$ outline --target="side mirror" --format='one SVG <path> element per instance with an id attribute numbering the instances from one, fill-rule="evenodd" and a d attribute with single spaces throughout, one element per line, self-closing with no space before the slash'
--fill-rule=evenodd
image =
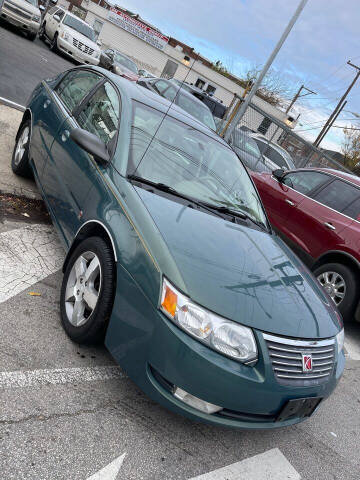
<path id="1" fill-rule="evenodd" d="M 56 5 L 58 0 L 50 0 L 50 2 L 52 5 Z"/>
<path id="2" fill-rule="evenodd" d="M 110 156 L 105 143 L 101 140 L 95 135 L 85 130 L 78 128 L 76 128 L 70 132 L 70 137 L 77 145 L 88 153 L 94 156 L 95 160 L 101 163 L 108 163 L 110 160 Z"/>
<path id="3" fill-rule="evenodd" d="M 42 13 L 45 9 L 44 5 L 39 5 L 39 9 Z"/>
<path id="4" fill-rule="evenodd" d="M 102 42 L 99 40 L 97 40 L 96 43 L 100 48 L 102 46 Z"/>
<path id="5" fill-rule="evenodd" d="M 60 22 L 61 18 L 57 15 L 54 15 L 53 18 L 56 22 Z"/>
<path id="6" fill-rule="evenodd" d="M 282 169 L 277 169 L 273 171 L 272 174 L 281 184 L 285 175 L 285 171 Z"/>

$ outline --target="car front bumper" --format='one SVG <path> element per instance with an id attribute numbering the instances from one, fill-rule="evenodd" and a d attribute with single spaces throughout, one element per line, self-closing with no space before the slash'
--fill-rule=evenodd
<path id="1" fill-rule="evenodd" d="M 335 358 L 334 372 L 326 383 L 304 387 L 285 386 L 278 383 L 274 375 L 263 336 L 261 332 L 255 331 L 259 352 L 259 360 L 253 368 L 225 357 L 193 339 L 167 319 L 160 311 L 155 308 L 132 278 L 122 267 L 118 265 L 118 284 L 113 311 L 106 337 L 106 345 L 113 356 L 130 377 L 149 397 L 171 410 L 194 420 L 212 424 L 245 429 L 267 429 L 291 425 L 303 421 L 305 417 L 297 417 L 278 422 L 278 416 L 289 400 L 312 397 L 326 399 L 336 387 L 344 368 L 345 360 L 343 353 Z M 216 414 L 208 414 L 187 405 L 173 395 L 173 386 L 179 387 L 193 396 L 224 408 Z"/>
<path id="2" fill-rule="evenodd" d="M 40 23 L 35 22 L 31 19 L 25 18 L 21 15 L 7 9 L 5 5 L 0 9 L 0 18 L 20 28 L 25 31 L 32 33 L 37 33 L 40 27 Z"/>
<path id="3" fill-rule="evenodd" d="M 57 42 L 59 50 L 66 54 L 68 56 L 81 63 L 96 65 L 98 65 L 100 60 L 99 58 L 96 58 L 92 55 L 87 54 L 76 47 L 71 43 L 67 41 L 59 36 Z"/>

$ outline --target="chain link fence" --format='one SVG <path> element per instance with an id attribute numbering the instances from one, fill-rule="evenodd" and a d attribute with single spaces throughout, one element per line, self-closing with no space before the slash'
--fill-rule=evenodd
<path id="1" fill-rule="evenodd" d="M 351 171 L 326 153 L 297 134 L 281 120 L 276 118 L 263 110 L 256 105 L 251 103 L 232 134 L 229 141 L 244 163 L 251 169 L 257 171 L 271 171 L 278 168 L 288 169 L 306 167 L 316 167 L 329 168 L 351 173 Z M 233 112 L 229 111 L 226 118 L 218 127 L 218 132 L 222 131 Z"/>

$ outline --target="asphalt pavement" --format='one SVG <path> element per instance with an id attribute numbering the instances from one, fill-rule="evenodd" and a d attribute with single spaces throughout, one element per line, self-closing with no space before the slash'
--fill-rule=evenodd
<path id="1" fill-rule="evenodd" d="M 146 397 L 113 361 L 104 347 L 83 347 L 70 341 L 61 327 L 59 315 L 59 294 L 62 277 L 60 269 L 64 254 L 52 226 L 46 223 L 38 224 L 0 217 L 0 479 L 63 480 L 190 480 L 299 480 L 358 480 L 360 476 L 360 374 L 360 326 L 357 322 L 346 327 L 348 355 L 345 373 L 336 391 L 309 420 L 289 428 L 262 432 L 230 430 L 196 423 L 169 412 Z M 22 105 L 38 81 L 72 65 L 39 41 L 31 42 L 21 35 L 0 26 L 0 95 Z"/>
<path id="2" fill-rule="evenodd" d="M 43 42 L 38 38 L 34 41 L 28 40 L 25 35 L 12 26 L 0 21 L 0 96 L 21 105 L 26 105 L 28 98 L 38 83 L 45 78 L 50 78 L 63 71 L 75 66 L 76 64 L 66 58 L 51 52 L 47 44 Z"/>

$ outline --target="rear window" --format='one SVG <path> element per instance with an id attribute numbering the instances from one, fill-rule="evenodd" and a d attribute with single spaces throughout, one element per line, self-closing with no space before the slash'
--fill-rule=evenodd
<path id="1" fill-rule="evenodd" d="M 193 101 L 189 97 L 184 95 L 180 92 L 177 97 L 177 102 L 178 106 L 182 108 L 194 117 L 207 126 L 213 130 L 216 130 L 215 122 L 211 113 L 209 109 L 205 105 L 203 106 L 197 102 Z"/>
<path id="2" fill-rule="evenodd" d="M 335 180 L 312 197 L 317 201 L 339 212 L 345 212 L 346 209 L 349 208 L 354 201 L 357 200 L 360 195 L 360 190 L 353 186 L 341 180 Z"/>

